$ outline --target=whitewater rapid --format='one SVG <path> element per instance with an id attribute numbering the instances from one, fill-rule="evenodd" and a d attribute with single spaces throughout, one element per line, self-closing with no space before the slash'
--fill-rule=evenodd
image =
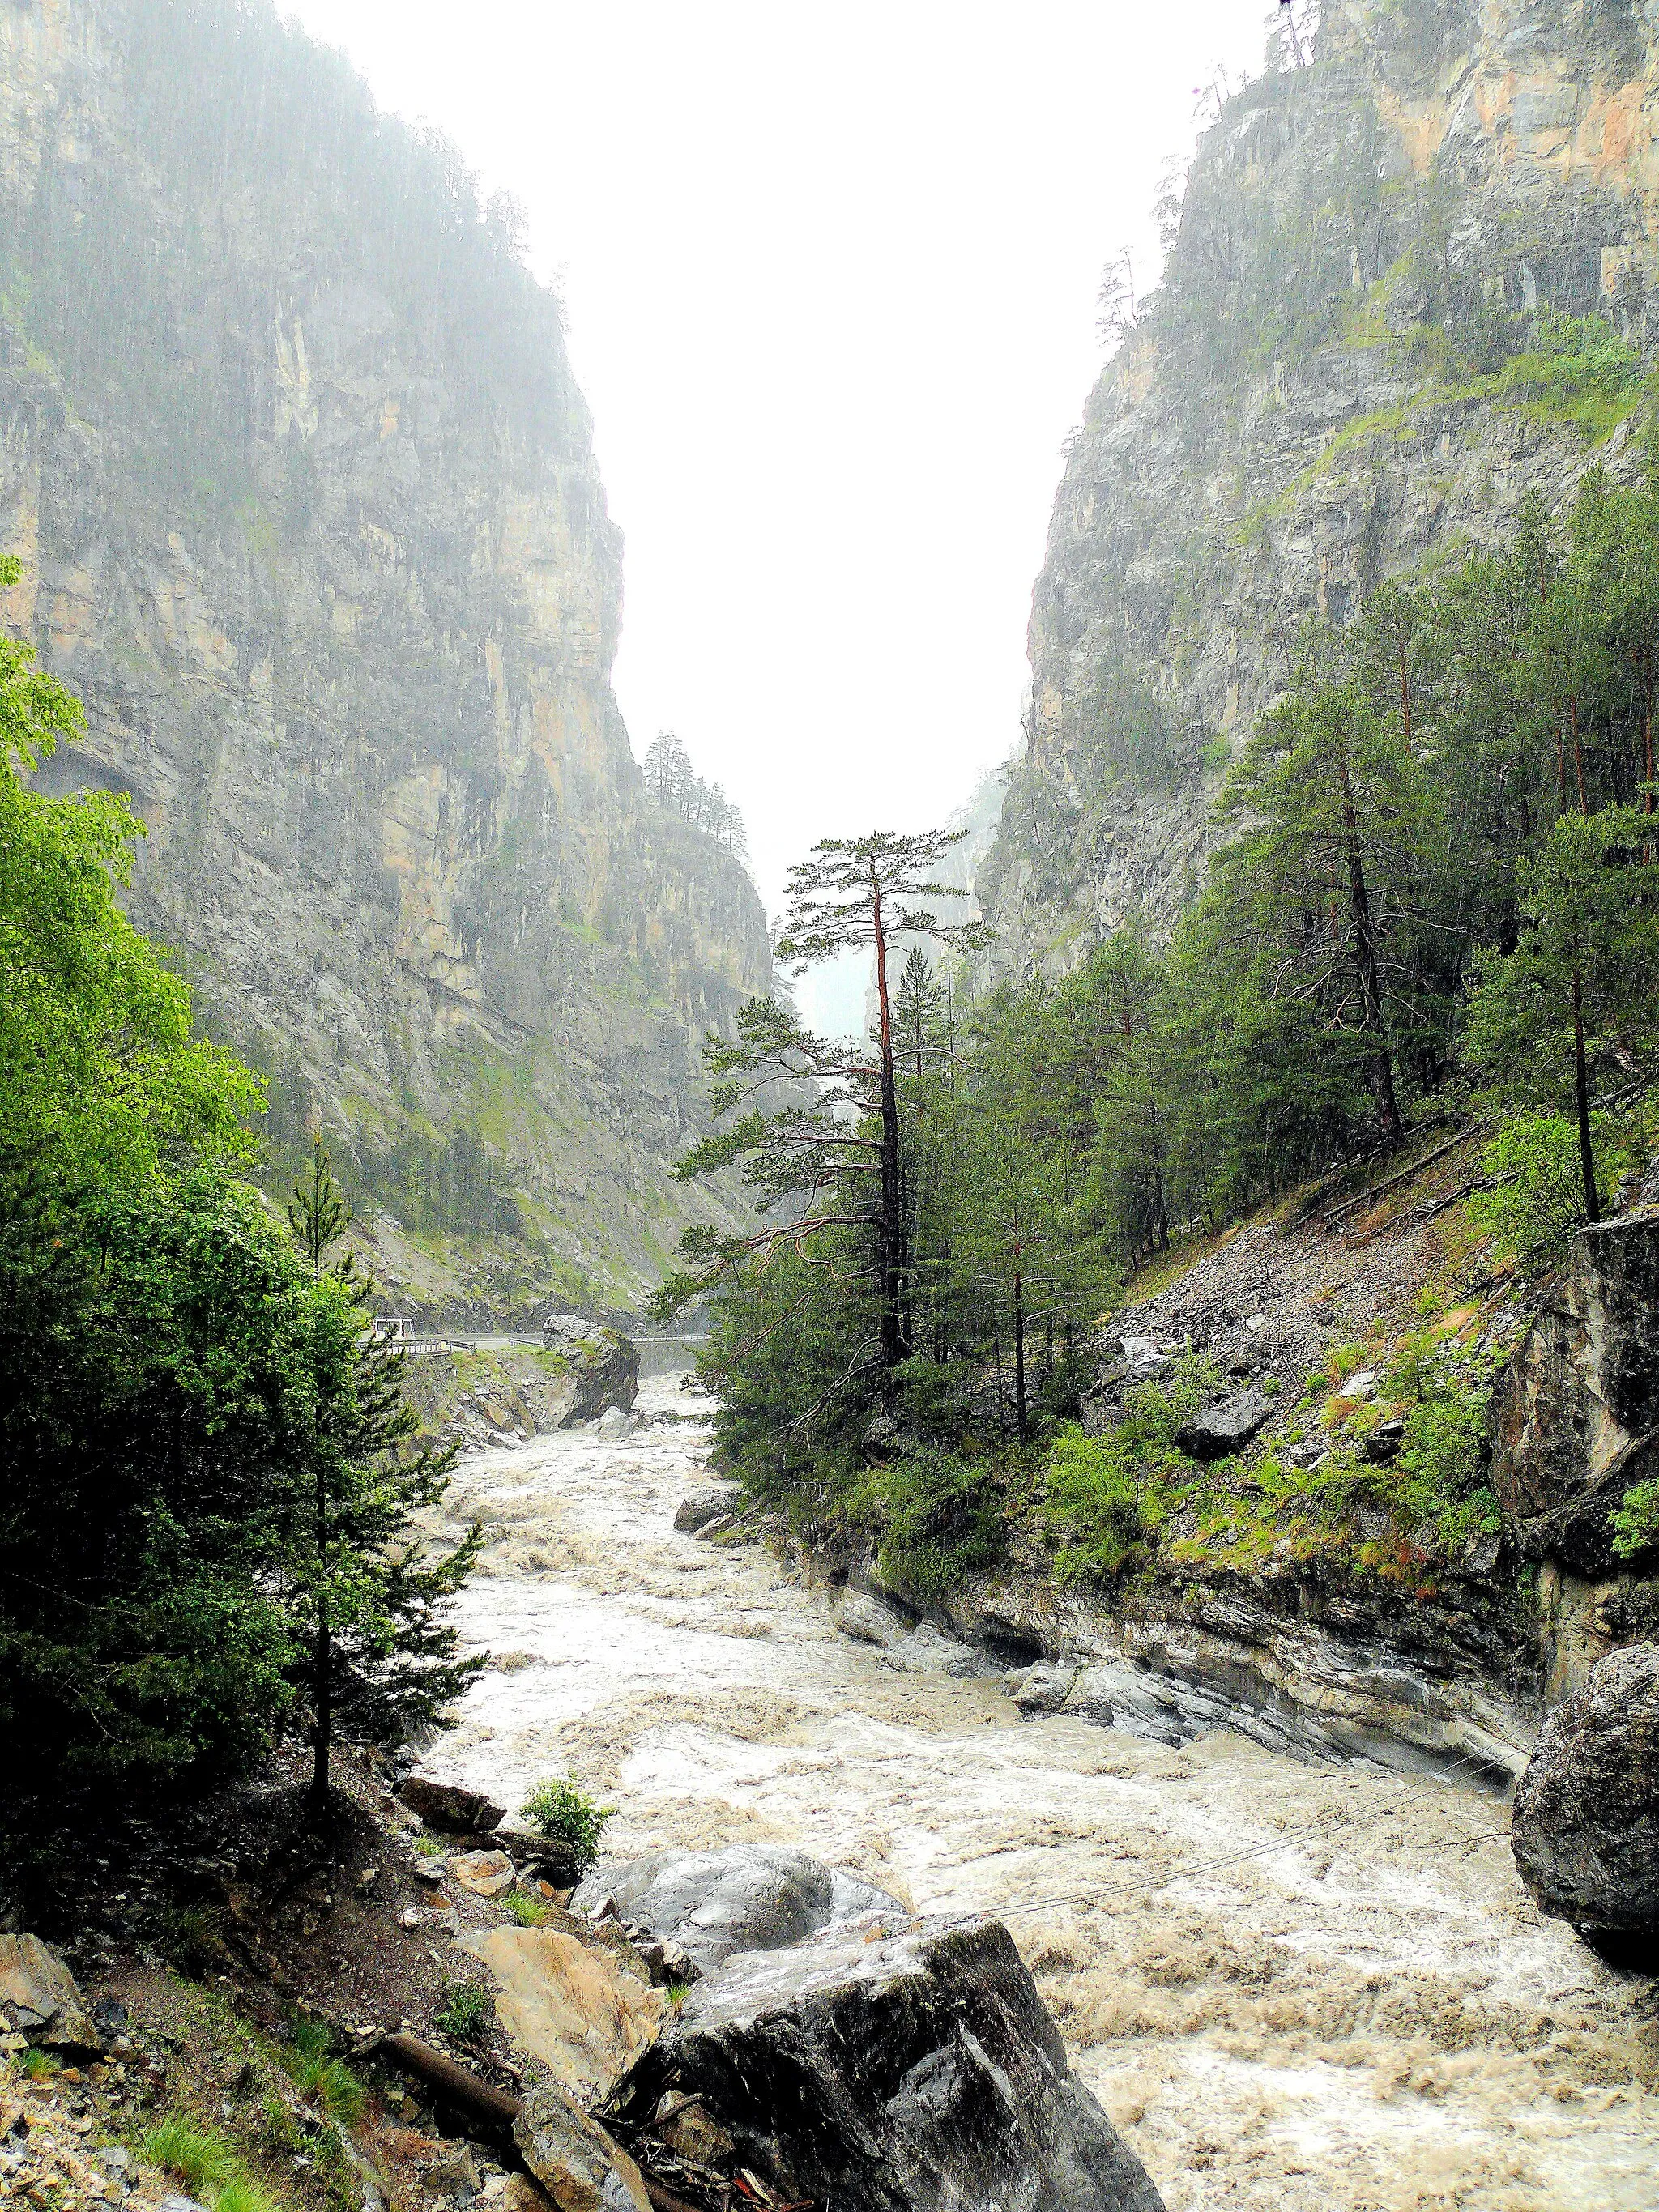
<path id="1" fill-rule="evenodd" d="M 674 1376 L 643 1386 L 641 1408 L 684 1417 L 611 1440 L 585 1429 L 469 1454 L 456 1474 L 447 1514 L 485 1522 L 488 1549 L 459 1608 L 466 1643 L 493 1656 L 428 1761 L 516 1806 L 536 1779 L 568 1773 L 617 1809 L 605 1840 L 615 1851 L 766 1838 L 799 1845 L 882 1884 L 914 1910 L 1004 1912 L 1086 2080 L 1146 2164 L 1173 2212 L 1653 2212 L 1659 2204 L 1659 2014 L 1644 1980 L 1617 1975 L 1532 1908 L 1514 1875 L 1502 1802 L 1482 1789 L 1348 1766 L 1297 1765 L 1224 1730 L 1176 1751 L 1064 1717 L 1023 1723 L 997 1678 L 909 1674 L 835 1630 L 825 1594 L 803 1587 L 763 1548 L 722 1548 L 674 1532 L 677 1503 L 707 1480 L 700 1404 Z"/>

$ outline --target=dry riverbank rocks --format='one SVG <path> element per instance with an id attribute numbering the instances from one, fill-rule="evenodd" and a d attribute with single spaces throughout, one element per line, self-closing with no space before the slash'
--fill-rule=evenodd
<path id="1" fill-rule="evenodd" d="M 1659 1644 L 1632 1644 L 1599 1661 L 1581 1686 L 1548 1717 L 1515 1796 L 1512 1826 L 1513 1850 L 1521 1875 L 1542 1910 L 1584 1930 L 1659 1939 Z"/>
<path id="2" fill-rule="evenodd" d="M 937 1930 L 910 1930 L 872 1942 L 869 1931 L 830 1930 L 799 1947 L 735 1956 L 689 1996 L 679 2020 L 637 2069 L 628 2093 L 635 2112 L 662 2112 L 670 2095 L 694 2095 L 731 2143 L 736 2163 L 756 2172 L 781 2200 L 893 2212 L 1164 2212 L 1161 2197 L 1094 2099 L 1069 2072 L 1060 2039 L 1005 1927 L 985 1921 Z"/>
<path id="3" fill-rule="evenodd" d="M 681 1948 L 705 1975 L 738 1951 L 765 1951 L 800 1943 L 824 1929 L 840 1927 L 872 1914 L 902 1914 L 902 1909 L 889 1893 L 798 1850 L 767 1844 L 739 1844 L 714 1853 L 656 1851 L 629 1861 L 604 1861 L 586 1878 L 571 1899 L 573 1911 L 597 1913 L 609 1898 L 622 1918 Z"/>

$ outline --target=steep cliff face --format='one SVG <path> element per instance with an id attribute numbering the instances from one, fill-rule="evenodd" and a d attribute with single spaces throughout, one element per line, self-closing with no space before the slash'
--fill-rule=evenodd
<path id="1" fill-rule="evenodd" d="M 1161 291 L 1097 383 L 1067 460 L 1030 621 L 1034 694 L 1028 740 L 979 889 L 1012 963 L 1060 965 L 1138 906 L 1164 927 L 1200 882 L 1212 832 L 1207 817 L 1233 747 L 1284 682 L 1286 642 L 1310 614 L 1343 622 L 1380 577 L 1503 536 L 1528 489 L 1558 509 L 1594 462 L 1616 478 L 1634 472 L 1641 367 L 1596 367 L 1570 351 L 1586 339 L 1550 318 L 1595 316 L 1639 354 L 1649 343 L 1659 266 L 1659 8 L 1636 0 L 1328 0 L 1313 65 L 1264 77 L 1230 100 L 1200 146 Z"/>
<path id="2" fill-rule="evenodd" d="M 701 1037 L 770 977 L 763 909 L 736 860 L 649 804 L 608 683 L 620 613 L 620 559 L 553 299 L 520 265 L 510 208 L 479 210 L 452 151 L 380 116 L 346 67 L 255 6 L 224 0 L 9 0 L 0 13 L 0 544 L 23 556 L 26 580 L 0 613 L 87 702 L 88 744 L 47 774 L 128 789 L 149 828 L 132 901 L 138 919 L 177 949 L 209 1014 L 273 1075 L 272 1130 L 280 1147 L 319 1115 L 361 1190 L 402 1223 L 514 1243 L 521 1285 L 537 1273 L 620 1297 L 648 1276 L 678 1227 L 661 1172 L 696 1124 Z"/>

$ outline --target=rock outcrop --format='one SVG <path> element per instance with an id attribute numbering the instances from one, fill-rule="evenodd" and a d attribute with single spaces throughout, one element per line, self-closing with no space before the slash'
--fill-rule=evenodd
<path id="1" fill-rule="evenodd" d="M 280 1156 L 319 1119 L 356 1197 L 376 1278 L 451 1316 L 514 1313 L 556 1283 L 601 1302 L 629 1304 L 678 1234 L 676 1206 L 702 1205 L 662 1173 L 702 1123 L 701 1042 L 770 976 L 763 908 L 737 858 L 649 801 L 609 685 L 621 609 L 620 559 L 554 298 L 523 267 L 505 204 L 481 211 L 453 152 L 380 115 L 347 66 L 264 9 L 221 0 L 20 0 L 0 17 L 0 547 L 22 556 L 25 579 L 0 614 L 87 702 L 87 742 L 49 763 L 43 782 L 124 789 L 148 825 L 131 899 L 137 920 L 178 951 L 206 1017 L 270 1076 L 270 1136 Z"/>
<path id="2" fill-rule="evenodd" d="M 889 1893 L 798 1850 L 769 1844 L 738 1844 L 716 1852 L 654 1851 L 633 1859 L 601 1861 L 571 1899 L 573 1911 L 592 1912 L 611 1897 L 623 1918 L 682 1948 L 705 1974 L 736 1952 L 763 1951 L 799 1944 L 820 1931 L 868 1917 L 902 1911 Z"/>
<path id="3" fill-rule="evenodd" d="M 1579 1687 L 1549 1715 L 1515 1796 L 1511 1840 L 1517 1868 L 1541 1910 L 1582 1929 L 1659 1939 L 1659 1644 L 1629 1645 L 1599 1661 Z"/>
<path id="4" fill-rule="evenodd" d="M 1504 1513 L 1506 1538 L 1517 1556 L 1537 1565 L 1538 1622 L 1547 1700 L 1552 1704 L 1573 1690 L 1614 1643 L 1644 1630 L 1641 1574 L 1655 1566 L 1653 1559 L 1620 1559 L 1613 1549 L 1614 1519 L 1628 1490 L 1659 1468 L 1659 1208 L 1646 1204 L 1577 1233 L 1559 1286 L 1522 1336 L 1499 1379 L 1493 1402 L 1493 1485 Z"/>
<path id="5" fill-rule="evenodd" d="M 738 2163 L 756 2172 L 781 2201 L 860 2206 L 868 2212 L 946 2212 L 997 2205 L 1032 2212 L 1161 2212 L 1162 2197 L 1094 2099 L 1069 2070 L 1061 2040 L 1006 1928 L 983 1922 L 934 1931 L 907 1930 L 876 1942 L 829 1933 L 798 1948 L 736 1957 L 690 1995 L 675 2027 L 641 2064 L 630 2086 L 637 2107 L 648 2112 L 669 2088 L 695 2094 L 734 2146 Z"/>
<path id="6" fill-rule="evenodd" d="M 1648 341 L 1659 261 L 1659 178 L 1650 123 L 1655 76 L 1652 9 L 1625 4 L 1563 7 L 1550 0 L 1459 0 L 1408 8 L 1373 0 L 1325 0 L 1313 65 L 1263 76 L 1224 102 L 1194 161 L 1163 285 L 1096 386 L 1068 453 L 1030 617 L 1033 696 L 1025 744 L 977 890 L 1008 965 L 1067 965 L 1133 911 L 1164 928 L 1200 883 L 1215 834 L 1210 811 L 1232 751 L 1283 682 L 1279 641 L 1311 614 L 1343 623 L 1377 579 L 1461 544 L 1502 538 L 1529 490 L 1558 509 L 1593 464 L 1628 477 L 1639 467 L 1632 420 L 1597 447 L 1527 392 L 1483 389 L 1480 375 L 1442 375 L 1436 342 L 1448 329 L 1471 344 L 1507 317 L 1515 329 L 1540 308 L 1601 315 L 1639 348 Z M 1619 404 L 1638 406 L 1639 375 Z"/>
<path id="7" fill-rule="evenodd" d="M 29 2042 L 48 2049 L 97 2053 L 103 2040 L 84 2005 L 77 1983 L 59 1958 L 33 1934 L 0 1934 L 0 2007 L 8 2017 L 8 2033 L 22 2034 Z"/>
<path id="8" fill-rule="evenodd" d="M 643 2179 L 635 2162 L 562 2087 L 545 2081 L 530 2088 L 514 2125 L 514 2139 L 528 2170 L 542 2184 L 560 2212 L 653 2212 Z"/>

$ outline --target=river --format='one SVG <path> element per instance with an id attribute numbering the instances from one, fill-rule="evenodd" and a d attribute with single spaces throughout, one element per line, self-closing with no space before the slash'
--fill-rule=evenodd
<path id="1" fill-rule="evenodd" d="M 516 1805 L 536 1779 L 568 1773 L 617 1808 L 606 1843 L 615 1851 L 767 1838 L 799 1845 L 880 1883 L 918 1911 L 1005 1913 L 1087 2081 L 1178 2212 L 1652 2212 L 1659 2203 L 1659 2015 L 1646 1981 L 1614 1973 L 1530 1905 L 1513 1872 L 1502 1802 L 1477 1785 L 1398 1777 L 1366 1765 L 1299 1765 L 1224 1730 L 1176 1751 L 1062 1717 L 1023 1723 L 997 1677 L 912 1673 L 836 1631 L 823 1593 L 801 1587 L 765 1549 L 721 1547 L 674 1533 L 676 1504 L 706 1478 L 699 1405 L 672 1375 L 643 1385 L 641 1408 L 683 1418 L 610 1440 L 585 1429 L 467 1455 L 449 1500 L 456 1518 L 482 1517 L 490 1540 L 459 1612 L 467 1642 L 493 1656 L 428 1762 Z"/>

